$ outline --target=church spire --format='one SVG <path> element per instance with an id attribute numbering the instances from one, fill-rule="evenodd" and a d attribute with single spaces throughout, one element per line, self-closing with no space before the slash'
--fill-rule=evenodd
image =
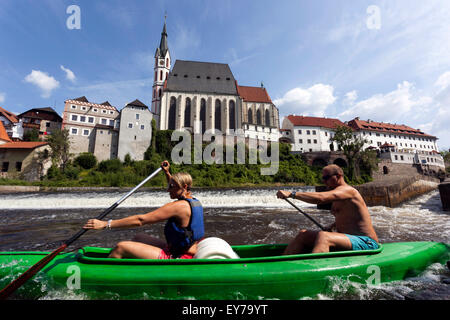
<path id="1" fill-rule="evenodd" d="M 165 14 L 164 21 L 163 32 L 162 30 L 160 44 L 159 49 L 159 53 L 160 57 L 165 57 L 166 54 L 168 50 L 168 44 L 167 37 L 166 24 L 167 14 Z"/>

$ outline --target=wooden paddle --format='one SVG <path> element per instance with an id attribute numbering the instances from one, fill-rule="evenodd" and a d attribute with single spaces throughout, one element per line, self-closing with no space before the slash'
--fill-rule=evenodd
<path id="1" fill-rule="evenodd" d="M 323 226 L 310 216 L 306 213 L 303 211 L 288 199 L 286 197 L 285 200 L 295 208 L 309 219 L 314 223 L 321 229 L 324 231 L 326 231 L 326 230 Z"/>
<path id="2" fill-rule="evenodd" d="M 30 268 L 24 273 L 5 287 L 5 288 L 0 291 L 0 300 L 4 300 L 8 298 L 11 294 L 25 283 L 25 282 L 31 278 L 46 265 L 56 256 L 61 252 L 85 233 L 89 229 L 81 229 L 80 231 L 69 239 L 64 242 L 61 246 L 46 256 Z M 151 174 L 129 192 L 121 198 L 110 207 L 100 214 L 96 219 L 101 220 L 112 211 L 121 203 L 137 190 L 148 181 L 160 172 L 163 169 L 160 167 Z"/>

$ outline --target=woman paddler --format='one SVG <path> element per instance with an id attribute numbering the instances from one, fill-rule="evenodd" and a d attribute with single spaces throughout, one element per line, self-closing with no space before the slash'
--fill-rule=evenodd
<path id="1" fill-rule="evenodd" d="M 169 171 L 170 166 L 168 161 L 164 161 L 161 166 L 165 173 L 168 183 L 168 191 L 171 199 L 177 199 L 176 201 L 168 203 L 161 207 L 151 212 L 144 214 L 130 216 L 122 219 L 105 221 L 90 218 L 83 228 L 96 230 L 117 228 L 136 227 L 167 220 L 164 231 L 166 242 L 147 235 L 138 235 L 131 241 L 120 241 L 111 252 L 109 256 L 111 258 L 167 259 L 172 259 L 176 258 L 187 259 L 193 258 L 197 250 L 198 241 L 204 236 L 203 209 L 201 203 L 193 197 L 191 192 L 192 182 L 192 177 L 187 173 L 177 173 L 172 176 Z"/>

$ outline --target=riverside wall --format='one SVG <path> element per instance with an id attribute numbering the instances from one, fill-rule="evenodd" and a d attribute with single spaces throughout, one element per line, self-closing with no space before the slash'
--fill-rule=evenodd
<path id="1" fill-rule="evenodd" d="M 355 186 L 355 187 L 360 193 L 368 206 L 377 206 L 396 207 L 407 201 L 429 192 L 437 189 L 439 184 L 439 179 L 427 176 L 420 175 L 406 176 L 398 175 L 400 176 L 394 176 L 386 177 L 382 179 L 361 185 Z M 316 191 L 320 192 L 326 190 L 326 186 L 316 186 Z M 330 209 L 330 205 L 318 205 L 318 209 Z"/>

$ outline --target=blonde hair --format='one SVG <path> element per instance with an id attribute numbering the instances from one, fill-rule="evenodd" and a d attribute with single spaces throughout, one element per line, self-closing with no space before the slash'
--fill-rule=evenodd
<path id="1" fill-rule="evenodd" d="M 193 183 L 193 180 L 190 174 L 182 172 L 178 172 L 171 176 L 171 177 L 176 184 L 183 189 L 184 185 L 187 185 L 187 190 L 189 193 Z"/>

